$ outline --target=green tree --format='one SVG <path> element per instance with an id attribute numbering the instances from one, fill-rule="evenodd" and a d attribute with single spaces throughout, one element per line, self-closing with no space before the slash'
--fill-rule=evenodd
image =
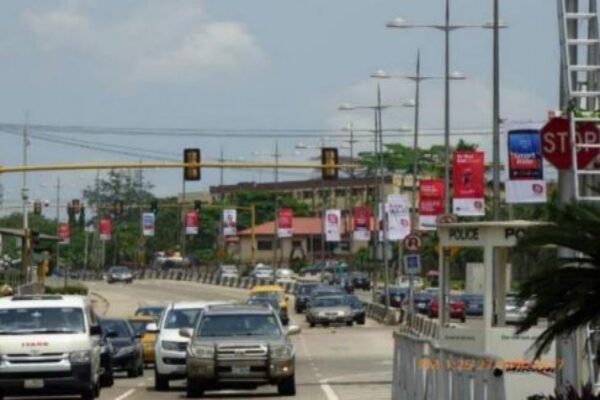
<path id="1" fill-rule="evenodd" d="M 519 297 L 523 300 L 534 298 L 535 302 L 524 319 L 519 325 L 518 332 L 522 333 L 536 324 L 539 318 L 548 318 L 548 326 L 535 342 L 537 348 L 536 357 L 540 356 L 553 340 L 562 335 L 570 333 L 600 318 L 600 311 L 597 306 L 600 299 L 600 228 L 600 207 L 593 204 L 577 204 L 562 206 L 551 206 L 548 224 L 530 229 L 520 241 L 520 246 L 527 249 L 538 249 L 542 246 L 558 246 L 573 250 L 574 255 L 566 258 L 558 258 L 555 252 L 553 257 L 546 257 L 536 273 L 526 280 L 520 288 Z"/>

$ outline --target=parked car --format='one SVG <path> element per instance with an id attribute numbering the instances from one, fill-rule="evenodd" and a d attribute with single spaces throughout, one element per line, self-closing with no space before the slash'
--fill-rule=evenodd
<path id="1" fill-rule="evenodd" d="M 141 335 L 136 333 L 129 323 L 123 319 L 110 318 L 112 319 L 101 319 L 100 322 L 103 331 L 106 331 L 113 350 L 113 370 L 127 372 L 128 377 L 133 378 L 143 375 L 144 367 L 142 348 L 140 341 Z"/>
<path id="2" fill-rule="evenodd" d="M 311 292 L 320 285 L 317 283 L 309 282 L 304 282 L 296 285 L 294 293 L 295 297 L 295 305 L 294 303 L 296 313 L 302 313 L 306 308 L 307 302 L 309 301 Z"/>
<path id="3" fill-rule="evenodd" d="M 165 309 L 165 306 L 141 306 L 136 309 L 136 310 L 134 314 L 136 316 L 148 316 L 152 317 L 157 323 Z"/>
<path id="4" fill-rule="evenodd" d="M 482 316 L 484 309 L 484 302 L 483 295 L 475 294 L 462 294 L 461 298 L 465 304 L 466 310 L 466 316 Z"/>
<path id="5" fill-rule="evenodd" d="M 294 282 L 294 274 L 293 270 L 285 268 L 281 268 L 276 270 L 275 275 L 275 279 L 276 283 L 280 284 L 281 283 L 290 283 Z"/>
<path id="6" fill-rule="evenodd" d="M 107 283 L 123 282 L 128 283 L 132 283 L 133 279 L 133 274 L 131 270 L 127 267 L 123 266 L 113 266 L 108 270 L 107 275 Z"/>
<path id="7" fill-rule="evenodd" d="M 112 387 L 114 384 L 113 357 L 114 350 L 108 337 L 114 335 L 114 333 L 110 333 L 102 329 L 102 333 L 100 337 L 99 343 L 101 351 L 100 352 L 100 363 L 102 371 L 100 377 L 100 385 L 103 387 Z"/>
<path id="8" fill-rule="evenodd" d="M 286 326 L 289 322 L 289 298 L 281 287 L 276 285 L 258 285 L 253 288 L 250 292 L 250 297 L 276 297 L 279 302 L 279 312 L 282 324 Z"/>
<path id="9" fill-rule="evenodd" d="M 428 308 L 431 301 L 433 297 L 434 296 L 426 292 L 416 292 L 414 295 L 414 304 L 415 310 L 417 313 L 424 314 L 428 314 Z"/>
<path id="10" fill-rule="evenodd" d="M 365 272 L 352 272 L 350 275 L 350 280 L 352 284 L 355 289 L 370 290 L 371 288 L 371 282 L 367 273 Z"/>
<path id="11" fill-rule="evenodd" d="M 233 388 L 255 388 L 261 385 L 277 385 L 279 396 L 292 396 L 296 395 L 295 370 L 295 349 L 289 337 L 300 332 L 300 327 L 292 326 L 285 332 L 273 308 L 254 305 L 232 305 L 228 306 L 207 306 L 194 328 L 181 329 L 180 335 L 191 341 L 187 350 L 186 375 L 187 380 L 186 389 L 188 398 L 200 397 L 208 390 L 217 390 Z"/>
<path id="12" fill-rule="evenodd" d="M 130 316 L 128 321 L 134 330 L 136 336 L 140 335 L 140 341 L 142 348 L 142 357 L 144 365 L 155 364 L 155 353 L 156 333 L 146 331 L 147 325 L 157 321 L 151 316 Z"/>
<path id="13" fill-rule="evenodd" d="M 518 301 L 517 297 L 513 295 L 509 295 L 506 297 L 505 308 L 505 319 L 507 324 L 516 324 L 525 317 L 525 309 L 522 307 L 525 305 Z"/>
<path id="14" fill-rule="evenodd" d="M 413 279 L 413 287 L 415 290 L 419 290 L 423 289 L 424 285 L 422 278 L 418 276 L 414 276 Z M 410 284 L 410 278 L 407 276 L 403 276 L 398 279 L 398 286 L 402 288 L 409 288 Z"/>
<path id="15" fill-rule="evenodd" d="M 239 279 L 239 271 L 237 266 L 233 265 L 223 265 L 219 266 L 216 273 L 219 280 L 224 278 L 229 279 Z"/>
<path id="16" fill-rule="evenodd" d="M 254 269 L 250 273 L 250 277 L 256 279 L 265 280 L 269 280 L 269 281 L 273 280 L 273 268 L 269 266 L 262 264 L 257 264 Z"/>
<path id="17" fill-rule="evenodd" d="M 345 274 L 342 274 L 335 277 L 332 284 L 338 287 L 346 292 L 346 293 L 351 294 L 354 292 L 354 287 L 350 279 L 349 275 Z"/>
<path id="18" fill-rule="evenodd" d="M 348 301 L 354 317 L 354 322 L 360 325 L 364 325 L 366 320 L 366 310 L 364 305 L 362 301 L 355 295 L 348 295 Z"/>
<path id="19" fill-rule="evenodd" d="M 391 307 L 401 308 L 403 303 L 408 296 L 408 288 L 397 287 L 395 286 L 391 286 L 388 288 L 389 298 L 389 303 Z M 385 295 L 385 291 L 378 292 L 378 299 L 380 304 L 385 304 L 386 302 Z"/>
<path id="20" fill-rule="evenodd" d="M 462 322 L 466 322 L 466 310 L 465 303 L 461 300 L 459 296 L 450 296 L 449 306 L 449 310 L 450 318 L 458 319 Z M 429 318 L 437 318 L 439 314 L 439 302 L 437 297 L 434 297 L 430 302 L 428 308 L 428 314 Z"/>
<path id="21" fill-rule="evenodd" d="M 311 328 L 319 324 L 327 326 L 332 323 L 344 323 L 349 326 L 352 326 L 354 322 L 354 315 L 346 295 L 336 295 L 334 296 L 323 296 L 315 298 L 311 303 L 311 307 L 307 312 L 307 320 Z"/>

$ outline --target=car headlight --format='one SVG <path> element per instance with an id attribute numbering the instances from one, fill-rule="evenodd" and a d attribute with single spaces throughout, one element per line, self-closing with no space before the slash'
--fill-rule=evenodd
<path id="1" fill-rule="evenodd" d="M 345 316 L 346 314 L 346 312 L 344 311 L 339 311 L 337 312 L 338 316 Z"/>
<path id="2" fill-rule="evenodd" d="M 131 353 L 136 351 L 136 347 L 135 345 L 131 345 L 129 346 L 125 346 L 117 349 L 116 354 L 118 356 Z"/>
<path id="3" fill-rule="evenodd" d="M 274 359 L 284 359 L 291 358 L 294 354 L 294 348 L 291 344 L 288 344 L 284 345 L 275 345 L 271 346 L 270 351 L 271 349 L 271 358 Z"/>
<path id="4" fill-rule="evenodd" d="M 215 349 L 213 345 L 199 344 L 197 345 L 191 345 L 189 348 L 190 355 L 197 358 L 213 358 L 215 353 Z"/>
<path id="5" fill-rule="evenodd" d="M 178 342 L 170 341 L 162 341 L 161 343 L 162 349 L 169 351 L 178 351 L 179 349 L 179 344 Z"/>
<path id="6" fill-rule="evenodd" d="M 318 312 L 317 314 L 319 315 L 317 316 L 324 317 L 326 316 L 326 313 L 324 312 Z"/>
<path id="7" fill-rule="evenodd" d="M 74 351 L 70 353 L 70 362 L 73 363 L 89 363 L 91 360 L 91 355 L 90 351 L 85 350 L 83 351 Z"/>

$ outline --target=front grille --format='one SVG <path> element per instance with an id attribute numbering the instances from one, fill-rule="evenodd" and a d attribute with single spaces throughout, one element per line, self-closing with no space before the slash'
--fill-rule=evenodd
<path id="1" fill-rule="evenodd" d="M 268 369 L 266 365 L 257 365 L 255 366 L 249 366 L 250 369 L 250 373 L 262 373 L 262 374 L 266 373 Z M 233 368 L 230 366 L 219 366 L 216 371 L 220 374 L 230 374 L 233 372 Z"/>
<path id="2" fill-rule="evenodd" d="M 15 365 L 22 364 L 47 364 L 58 363 L 64 360 L 69 358 L 69 354 L 57 353 L 41 353 L 39 354 L 12 354 L 4 356 L 3 360 L 9 364 Z"/>
<path id="3" fill-rule="evenodd" d="M 227 360 L 250 359 L 266 359 L 268 354 L 268 347 L 265 345 L 224 345 L 222 346 L 218 346 L 217 351 L 217 358 L 220 360 Z"/>
<path id="4" fill-rule="evenodd" d="M 67 370 L 65 371 L 50 371 L 28 372 L 4 373 L 0 373 L 0 380 L 8 380 L 35 379 L 41 379 L 64 378 L 69 378 L 73 376 L 71 371 Z"/>
<path id="5" fill-rule="evenodd" d="M 163 362 L 168 365 L 185 365 L 186 363 L 186 359 L 184 358 L 163 358 Z"/>
<path id="6" fill-rule="evenodd" d="M 177 351 L 184 352 L 188 351 L 187 350 L 188 343 L 186 342 L 178 342 L 177 345 Z"/>

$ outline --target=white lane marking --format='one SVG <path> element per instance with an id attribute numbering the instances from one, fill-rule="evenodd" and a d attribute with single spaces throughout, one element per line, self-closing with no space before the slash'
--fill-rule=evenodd
<path id="1" fill-rule="evenodd" d="M 320 386 L 325 395 L 327 399 L 328 400 L 339 400 L 339 398 L 333 390 L 329 384 L 328 384 L 324 381 L 320 381 L 321 385 Z"/>
<path id="2" fill-rule="evenodd" d="M 114 399 L 115 400 L 123 400 L 132 395 L 135 391 L 135 389 L 131 389 L 127 391 L 120 396 Z"/>
<path id="3" fill-rule="evenodd" d="M 374 377 L 381 376 L 390 375 L 393 371 L 379 371 L 381 372 L 360 373 L 358 374 L 344 375 L 332 377 L 322 380 L 321 383 L 328 383 L 338 381 L 343 381 L 354 380 L 360 378 Z"/>

